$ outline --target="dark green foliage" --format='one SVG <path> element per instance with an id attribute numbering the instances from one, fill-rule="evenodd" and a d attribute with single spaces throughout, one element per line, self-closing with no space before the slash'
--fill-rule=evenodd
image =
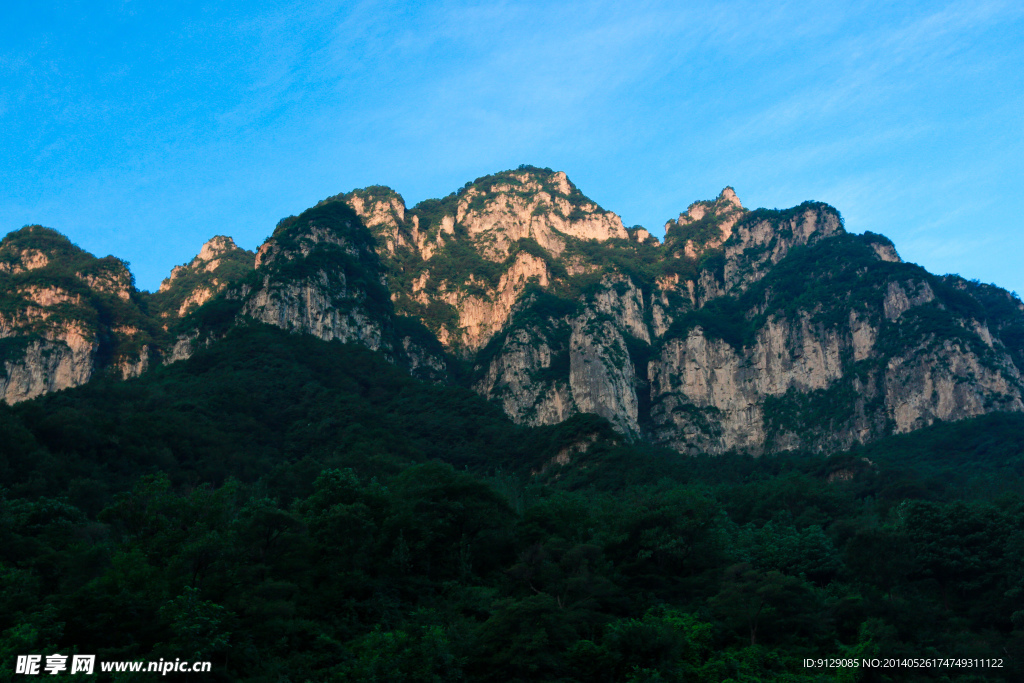
<path id="1" fill-rule="evenodd" d="M 970 420 L 954 423 L 941 423 L 910 434 L 891 437 L 860 448 L 851 453 L 879 464 L 879 495 L 885 499 L 898 500 L 911 492 L 916 496 L 932 500 L 981 498 L 994 500 L 1001 495 L 1018 491 L 1024 472 L 1024 415 L 995 413 Z"/>
<path id="2" fill-rule="evenodd" d="M 1006 669 L 984 671 L 995 680 L 1018 680 L 1022 637 L 1024 416 L 998 415 L 934 427 L 829 458 L 795 453 L 771 458 L 689 458 L 622 441 L 600 417 L 582 415 L 543 430 L 519 427 L 469 391 L 416 382 L 366 349 L 245 325 L 191 359 L 127 382 L 101 381 L 0 411 L 0 654 L 7 658 L 29 651 L 95 652 L 102 659 L 200 658 L 214 661 L 213 680 L 506 680 L 623 681 L 821 680 L 801 663 L 805 657 L 967 656 L 1004 658 Z M 956 680 L 959 670 L 929 672 Z"/>
<path id="3" fill-rule="evenodd" d="M 954 275 L 941 278 L 944 292 L 959 291 L 968 296 L 972 303 L 968 303 L 971 313 L 977 312 L 977 305 L 983 309 L 977 317 L 987 323 L 991 331 L 1004 345 L 1018 367 L 1024 366 L 1024 314 L 1024 306 L 1018 296 L 993 285 L 982 284 L 975 281 L 967 281 Z"/>
<path id="4" fill-rule="evenodd" d="M 508 264 L 497 263 L 484 259 L 467 240 L 457 238 L 446 240 L 445 245 L 430 262 L 431 279 L 436 282 L 447 281 L 465 286 L 470 293 L 483 291 L 480 286 L 466 283 L 470 276 L 482 282 L 488 288 L 496 287 L 501 275 L 507 268 Z"/>
<path id="5" fill-rule="evenodd" d="M 239 299 L 228 299 L 222 295 L 214 298 L 200 307 L 188 313 L 182 322 L 178 324 L 176 329 L 191 329 L 200 330 L 204 333 L 218 337 L 223 335 L 234 326 L 237 317 L 241 310 L 243 302 Z"/>
<path id="6" fill-rule="evenodd" d="M 665 334 L 665 339 L 685 338 L 692 329 L 700 327 L 707 338 L 720 339 L 739 349 L 752 343 L 757 329 L 754 324 L 746 318 L 746 312 L 742 302 L 732 297 L 719 297 L 710 301 L 702 307 L 688 312 L 676 319 Z"/>
<path id="7" fill-rule="evenodd" d="M 771 315 L 794 319 L 804 312 L 811 313 L 813 321 L 832 327 L 848 322 L 850 310 L 863 314 L 879 305 L 884 295 L 886 281 L 897 273 L 905 274 L 907 266 L 880 262 L 874 253 L 859 236 L 842 235 L 807 246 L 796 247 L 761 280 L 742 295 L 741 302 L 748 311 L 751 302 L 768 300 L 768 304 L 753 324 L 759 325 Z"/>
<path id="8" fill-rule="evenodd" d="M 914 274 L 928 275 L 918 267 L 880 262 L 861 236 L 841 235 L 810 245 L 796 247 L 764 277 L 739 296 L 723 296 L 711 300 L 701 308 L 678 317 L 666 338 L 685 336 L 691 328 L 700 326 L 708 337 L 721 339 L 737 347 L 749 345 L 757 332 L 771 316 L 793 320 L 805 313 L 811 313 L 813 321 L 832 327 L 848 323 L 850 311 L 866 311 L 878 306 L 884 295 L 887 278 L 912 270 Z M 713 271 L 720 270 L 724 265 L 724 255 L 717 249 L 705 255 L 701 267 Z"/>
<path id="9" fill-rule="evenodd" d="M 651 243 L 639 243 L 626 240 L 613 239 L 604 242 L 590 241 L 576 241 L 569 244 L 564 257 L 580 257 L 584 263 L 590 264 L 595 268 L 591 272 L 575 276 L 561 284 L 561 294 L 568 296 L 582 296 L 594 289 L 604 276 L 613 273 L 625 274 L 639 287 L 648 293 L 658 277 L 668 273 L 685 272 L 687 267 L 694 267 L 691 259 L 665 259 L 663 248 Z"/>
<path id="10" fill-rule="evenodd" d="M 784 434 L 797 434 L 814 430 L 822 433 L 839 432 L 857 412 L 858 403 L 862 403 L 872 410 L 881 408 L 881 396 L 872 401 L 865 400 L 855 383 L 857 374 L 851 374 L 835 382 L 828 388 L 809 391 L 799 391 L 792 388 L 782 395 L 766 397 L 763 404 L 764 423 L 766 427 L 768 444 L 772 445 L 778 437 Z"/>
<path id="11" fill-rule="evenodd" d="M 712 212 L 708 212 L 704 217 L 699 220 L 681 224 L 676 220 L 669 221 L 666 228 L 665 241 L 665 246 L 682 248 L 688 241 L 692 241 L 695 245 L 702 246 L 713 240 L 721 239 L 722 233 L 720 225 L 725 219 Z"/>
<path id="12" fill-rule="evenodd" d="M 26 284 L 34 284 L 42 280 L 41 275 L 46 274 L 61 277 L 73 277 L 84 269 L 95 268 L 97 259 L 74 244 L 64 235 L 55 230 L 37 225 L 24 227 L 7 235 L 0 244 L 0 262 L 6 265 L 0 272 L 7 273 L 20 265 L 24 272 L 12 276 L 23 276 L 19 281 Z M 22 263 L 19 257 L 25 250 L 36 257 L 33 263 Z M 45 262 L 37 259 L 39 254 L 45 257 Z"/>

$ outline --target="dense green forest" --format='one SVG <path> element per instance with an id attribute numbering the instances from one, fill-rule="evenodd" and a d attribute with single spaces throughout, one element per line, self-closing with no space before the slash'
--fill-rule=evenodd
<path id="1" fill-rule="evenodd" d="M 584 414 L 554 427 L 521 428 L 468 389 L 418 382 L 365 348 L 325 342 L 260 325 L 245 325 L 189 359 L 124 383 L 109 377 L 0 411 L 0 680 L 12 679 L 16 654 L 92 653 L 105 660 L 206 659 L 215 669 L 193 680 L 254 681 L 801 681 L 1024 680 L 1024 417 L 1005 413 L 927 429 L 828 457 L 812 455 L 689 457 L 622 440 L 602 419 Z M 805 669 L 805 658 L 888 658 L 997 658 L 1004 668 Z"/>

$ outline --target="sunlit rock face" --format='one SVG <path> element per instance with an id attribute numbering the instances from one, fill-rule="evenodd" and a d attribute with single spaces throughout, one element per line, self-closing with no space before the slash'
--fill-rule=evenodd
<path id="1" fill-rule="evenodd" d="M 440 345 L 416 322 L 415 327 L 424 333 L 408 332 L 409 326 L 398 323 L 387 289 L 387 280 L 376 252 L 377 242 L 356 213 L 342 202 L 324 202 L 297 217 L 286 219 L 256 253 L 254 277 L 251 282 L 228 291 L 226 297 L 240 301 L 239 320 L 254 320 L 299 333 L 310 334 L 324 340 L 358 344 L 379 352 L 424 379 L 441 380 L 446 374 L 446 362 Z"/>
<path id="2" fill-rule="evenodd" d="M 378 253 L 390 271 L 392 296 L 399 311 L 421 318 L 444 344 L 458 353 L 471 353 L 481 348 L 505 325 L 513 306 L 532 282 L 546 288 L 554 278 L 548 263 L 556 258 L 578 269 L 580 258 L 573 248 L 582 243 L 629 239 L 629 234 L 616 214 L 606 211 L 580 193 L 562 172 L 527 168 L 481 178 L 442 200 L 429 200 L 408 211 L 401 197 L 388 187 L 371 187 L 334 198 L 348 203 L 375 235 Z M 565 259 L 567 249 L 575 254 Z"/>

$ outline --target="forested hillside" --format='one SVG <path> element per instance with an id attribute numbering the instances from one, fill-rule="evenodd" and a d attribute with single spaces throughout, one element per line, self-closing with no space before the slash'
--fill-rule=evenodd
<path id="1" fill-rule="evenodd" d="M 83 386 L 0 409 L 0 676 L 10 678 L 15 654 L 91 652 L 103 659 L 210 659 L 215 669 L 203 681 L 633 681 L 1020 680 L 1024 672 L 1024 416 L 998 413 L 891 437 L 829 457 L 797 451 L 759 459 L 735 453 L 694 458 L 629 440 L 596 415 L 579 415 L 553 426 L 519 426 L 471 390 L 414 380 L 379 353 L 249 322 L 186 360 L 126 381 L 107 375 Z M 1000 669 L 808 669 L 803 659 L 820 658 L 961 657 L 1000 659 Z"/>

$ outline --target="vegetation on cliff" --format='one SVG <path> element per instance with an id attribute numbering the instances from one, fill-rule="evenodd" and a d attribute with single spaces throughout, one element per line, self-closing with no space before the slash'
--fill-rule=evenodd
<path id="1" fill-rule="evenodd" d="M 149 310 L 151 314 L 164 318 L 178 318 L 194 310 L 214 297 L 226 288 L 243 280 L 254 271 L 255 253 L 236 247 L 230 237 L 217 236 L 205 244 L 201 254 L 188 263 L 174 268 L 170 277 L 164 280 L 158 292 L 149 295 Z"/>

